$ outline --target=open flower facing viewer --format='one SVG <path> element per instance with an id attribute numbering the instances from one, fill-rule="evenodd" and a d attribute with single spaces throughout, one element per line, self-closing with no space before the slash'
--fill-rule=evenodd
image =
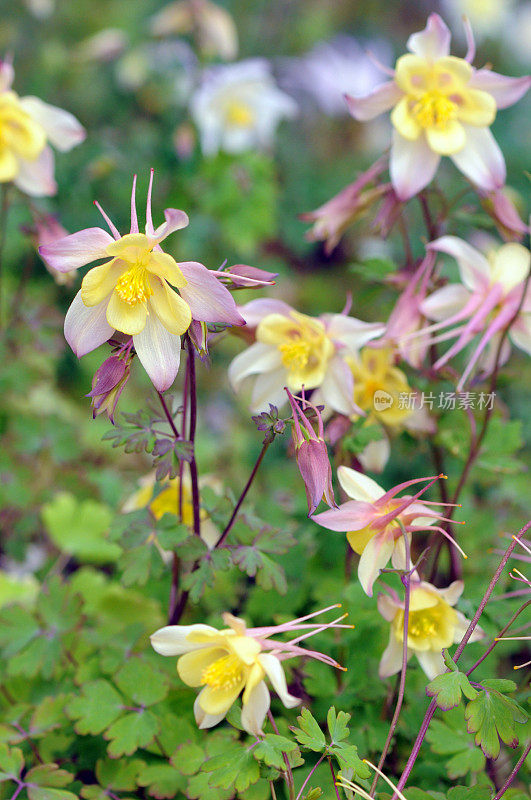
<path id="1" fill-rule="evenodd" d="M 31 196 L 48 196 L 56 194 L 57 186 L 54 177 L 54 155 L 49 143 L 62 152 L 66 152 L 84 140 L 86 135 L 84 128 L 72 114 L 32 96 L 20 97 L 11 89 L 14 77 L 13 67 L 7 60 L 0 63 L 0 183 L 13 182 L 17 188 Z"/>
<path id="2" fill-rule="evenodd" d="M 255 330 L 255 342 L 233 360 L 229 368 L 229 378 L 235 391 L 239 392 L 249 384 L 251 389 L 251 411 L 262 411 L 270 403 L 279 407 L 286 401 L 285 386 L 295 395 L 303 390 L 320 389 L 312 397 L 312 401 L 344 414 L 360 413 L 353 400 L 353 384 L 351 371 L 345 359 L 346 355 L 353 354 L 367 342 L 383 333 L 385 326 L 380 323 L 367 323 L 343 314 L 326 314 L 319 317 L 310 317 L 295 310 L 283 301 L 271 299 L 257 299 L 239 308 L 248 328 Z"/>
<path id="3" fill-rule="evenodd" d="M 495 191 L 504 185 L 506 174 L 504 157 L 490 130 L 498 109 L 503 109 L 517 102 L 529 88 L 531 79 L 505 77 L 486 68 L 475 70 L 470 64 L 476 52 L 469 31 L 469 49 L 465 59 L 450 55 L 450 31 L 438 14 L 431 14 L 424 30 L 409 37 L 407 45 L 409 52 L 398 59 L 390 81 L 379 85 L 374 91 L 363 97 L 346 96 L 350 111 L 357 120 L 367 121 L 391 109 L 393 132 L 390 160 L 390 174 L 393 187 L 401 200 L 408 200 L 430 183 L 435 174 L 442 156 L 449 156 L 460 171 L 480 189 L 487 192 Z"/>
<path id="4" fill-rule="evenodd" d="M 368 596 L 372 596 L 374 581 L 391 558 L 394 569 L 405 569 L 406 557 L 402 526 L 411 541 L 411 534 L 420 531 L 437 531 L 450 538 L 443 528 L 436 525 L 437 521 L 447 521 L 433 506 L 446 505 L 429 501 L 417 502 L 419 497 L 441 476 L 416 479 L 399 484 L 387 492 L 368 476 L 345 466 L 340 466 L 337 471 L 339 482 L 343 490 L 351 499 L 334 509 L 312 515 L 312 519 L 323 527 L 333 531 L 345 532 L 351 548 L 360 555 L 358 574 L 361 585 Z M 428 482 L 416 495 L 395 496 L 402 490 L 420 482 Z"/>
<path id="5" fill-rule="evenodd" d="M 152 647 L 161 655 L 178 656 L 177 671 L 182 681 L 189 686 L 202 688 L 193 706 L 196 722 L 200 728 L 209 728 L 219 724 L 242 692 L 242 726 L 249 733 L 258 737 L 270 704 L 270 694 L 265 682 L 266 676 L 286 708 L 297 706 L 302 701 L 289 693 L 281 661 L 298 656 L 313 658 L 331 666 L 342 669 L 333 658 L 317 651 L 307 650 L 298 644 L 301 640 L 330 628 L 351 628 L 352 626 L 339 624 L 346 614 L 328 623 L 311 623 L 307 621 L 339 606 L 335 605 L 278 626 L 247 628 L 244 621 L 228 613 L 223 614 L 223 620 L 228 627 L 221 630 L 202 624 L 167 626 L 160 629 L 151 636 Z M 285 642 L 270 639 L 275 634 L 296 632 L 295 638 Z"/>
<path id="6" fill-rule="evenodd" d="M 463 592 L 464 586 L 463 581 L 455 581 L 447 589 L 438 589 L 430 583 L 418 580 L 411 580 L 411 587 L 407 645 L 408 649 L 408 659 L 415 655 L 421 667 L 430 680 L 446 670 L 441 650 L 461 641 L 470 621 L 453 607 Z M 378 594 L 378 611 L 391 624 L 389 643 L 381 658 L 379 672 L 380 678 L 386 678 L 400 671 L 402 667 L 404 628 L 404 604 L 394 592 L 390 595 Z M 484 636 L 482 628 L 476 627 L 469 641 L 477 641 Z"/>
<path id="7" fill-rule="evenodd" d="M 179 368 L 182 335 L 187 331 L 193 319 L 203 322 L 243 325 L 243 320 L 228 289 L 202 264 L 191 261 L 178 263 L 161 249 L 160 244 L 169 234 L 188 226 L 188 216 L 178 209 L 165 209 L 165 223 L 154 229 L 151 212 L 152 169 L 148 188 L 145 233 L 139 232 L 135 200 L 136 175 L 133 182 L 130 233 L 122 236 L 101 209 L 113 236 L 100 228 L 86 229 L 39 248 L 39 253 L 58 271 L 67 272 L 99 259 L 105 259 L 104 263 L 89 270 L 65 318 L 65 337 L 77 356 L 83 356 L 108 340 L 115 331 L 131 336 L 136 353 L 157 390 L 164 391 L 173 383 Z"/>

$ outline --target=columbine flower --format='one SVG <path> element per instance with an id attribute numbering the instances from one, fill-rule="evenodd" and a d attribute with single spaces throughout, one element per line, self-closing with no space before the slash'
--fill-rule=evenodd
<path id="1" fill-rule="evenodd" d="M 193 507 L 191 479 L 185 471 L 181 481 L 178 476 L 172 479 L 166 478 L 161 484 L 161 491 L 154 497 L 155 489 L 157 484 L 154 471 L 143 477 L 139 482 L 140 488 L 128 498 L 122 507 L 122 513 L 129 513 L 143 508 L 148 507 L 155 520 L 161 519 L 164 514 L 172 514 L 178 517 L 182 515 L 182 523 L 193 530 Z M 220 531 L 209 516 L 207 510 L 201 505 L 200 509 L 201 531 L 201 537 L 210 549 L 214 547 L 220 536 Z M 199 480 L 199 489 L 208 487 L 220 494 L 220 484 L 211 475 L 203 475 Z"/>
<path id="2" fill-rule="evenodd" d="M 272 144 L 274 133 L 280 119 L 294 117 L 297 109 L 295 102 L 275 85 L 268 62 L 262 59 L 250 59 L 237 63 L 212 67 L 207 70 L 202 83 L 192 98 L 191 111 L 193 118 L 199 129 L 202 149 L 205 155 L 214 155 L 220 150 L 234 154 L 258 147 L 267 148 Z"/>
<path id="3" fill-rule="evenodd" d="M 32 209 L 32 214 L 34 222 L 34 226 L 28 232 L 32 239 L 37 250 L 44 245 L 48 245 L 68 235 L 68 231 L 64 228 L 56 218 L 50 215 L 42 213 Z M 42 259 L 47 271 L 58 285 L 62 285 L 71 286 L 75 280 L 76 273 L 75 270 L 66 273 L 58 271 L 43 258 Z"/>
<path id="4" fill-rule="evenodd" d="M 342 314 L 329 314 L 316 318 L 299 313 L 284 302 L 271 299 L 259 299 L 248 303 L 239 309 L 249 328 L 255 328 L 255 343 L 233 360 L 229 368 L 229 378 L 235 391 L 239 391 L 248 383 L 252 385 L 251 410 L 261 411 L 270 403 L 280 407 L 285 401 L 284 386 L 296 394 L 319 387 L 319 392 L 311 398 L 313 402 L 345 414 L 360 413 L 353 401 L 353 389 L 352 374 L 344 356 L 355 352 L 370 340 L 380 335 L 385 329 L 381 323 L 366 323 Z"/>
<path id="5" fill-rule="evenodd" d="M 404 403 L 400 404 L 400 396 L 412 394 L 412 390 L 408 384 L 406 375 L 395 366 L 395 356 L 392 348 L 374 348 L 366 347 L 361 350 L 357 356 L 350 356 L 346 358 L 352 372 L 354 380 L 354 402 L 364 411 L 368 412 L 368 420 L 377 420 L 387 426 L 394 427 L 402 425 L 413 414 L 413 409 Z"/>
<path id="6" fill-rule="evenodd" d="M 392 108 L 391 120 L 394 127 L 390 161 L 390 176 L 399 199 L 407 200 L 429 184 L 437 169 L 441 156 L 449 155 L 461 172 L 482 190 L 494 191 L 505 183 L 505 164 L 503 155 L 489 129 L 495 118 L 496 112 L 517 102 L 527 91 L 531 79 L 506 77 L 486 69 L 474 70 L 470 64 L 476 50 L 471 40 L 466 59 L 450 56 L 450 32 L 438 14 L 431 14 L 424 30 L 411 36 L 407 44 L 410 53 L 399 58 L 391 81 L 382 84 L 366 97 L 346 96 L 351 113 L 357 120 L 366 121 Z"/>
<path id="7" fill-rule="evenodd" d="M 293 415 L 293 424 L 292 433 L 298 467 L 304 482 L 310 516 L 314 512 L 323 499 L 329 506 L 336 506 L 332 484 L 332 473 L 324 436 L 323 421 L 319 409 L 313 404 L 302 398 L 302 409 L 288 389 L 286 390 Z M 318 431 L 317 436 L 312 425 L 304 412 L 308 408 L 312 410 L 317 417 Z"/>
<path id="8" fill-rule="evenodd" d="M 531 355 L 531 292 L 527 292 L 522 304 L 522 296 L 530 266 L 530 252 L 519 243 L 508 243 L 484 255 L 466 242 L 454 236 L 445 236 L 428 245 L 429 249 L 450 254 L 457 260 L 463 284 L 450 284 L 436 291 L 421 303 L 422 314 L 438 322 L 421 330 L 419 336 L 430 335 L 445 330 L 435 341 L 456 338 L 455 342 L 433 366 L 438 369 L 466 347 L 478 334 L 482 335 L 456 389 L 460 391 L 480 357 L 484 357 L 487 346 L 493 351 L 497 351 L 501 336 L 521 306 L 521 310 L 509 331 L 509 338 L 518 347 Z M 507 342 L 502 354 L 502 363 L 509 357 L 510 347 Z M 495 365 L 483 362 L 488 371 Z"/>
<path id="9" fill-rule="evenodd" d="M 352 549 L 361 556 L 358 568 L 358 575 L 361 585 L 368 596 L 372 596 L 373 583 L 391 558 L 394 569 L 406 569 L 405 545 L 400 522 L 410 539 L 413 532 L 424 531 L 438 531 L 448 538 L 452 538 L 435 522 L 448 520 L 430 507 L 448 504 L 416 501 L 441 476 L 416 479 L 399 484 L 387 492 L 369 477 L 351 468 L 340 466 L 337 471 L 339 482 L 342 488 L 351 499 L 335 509 L 331 509 L 312 516 L 313 520 L 328 530 L 346 532 L 348 541 Z M 407 495 L 397 499 L 398 493 L 409 486 L 428 481 L 427 485 L 414 496 Z"/>
<path id="10" fill-rule="evenodd" d="M 163 627 L 151 636 L 151 643 L 156 652 L 166 656 L 180 656 L 176 668 L 182 681 L 189 686 L 202 688 L 194 704 L 196 722 L 200 728 L 210 728 L 221 722 L 242 691 L 242 724 L 247 733 L 259 736 L 270 703 L 270 694 L 265 682 L 268 678 L 285 707 L 290 708 L 301 703 L 300 699 L 289 694 L 281 661 L 298 656 L 309 657 L 341 669 L 340 665 L 331 657 L 316 651 L 307 650 L 299 646 L 299 641 L 328 628 L 350 628 L 351 626 L 339 624 L 346 614 L 329 623 L 317 624 L 306 621 L 337 606 L 336 605 L 277 626 L 246 628 L 245 622 L 227 613 L 223 614 L 223 620 L 228 627 L 221 630 L 202 624 Z M 286 642 L 269 640 L 274 634 L 307 631 Z"/>
<path id="11" fill-rule="evenodd" d="M 421 667 L 430 680 L 446 670 L 441 650 L 461 641 L 470 621 L 460 612 L 453 608 L 463 591 L 464 585 L 462 581 L 455 581 L 447 589 L 439 589 L 429 583 L 412 579 L 411 584 L 407 645 L 408 649 L 408 659 L 415 654 Z M 389 643 L 382 656 L 379 667 L 380 678 L 386 678 L 400 671 L 402 666 L 404 622 L 404 604 L 393 591 L 391 595 L 379 594 L 378 599 L 378 611 L 391 625 Z M 480 627 L 476 627 L 469 641 L 476 641 L 482 638 L 484 634 Z"/>
<path id="12" fill-rule="evenodd" d="M 151 213 L 152 169 L 148 188 L 145 233 L 139 233 L 135 199 L 136 175 L 133 182 L 130 233 L 122 237 L 97 203 L 113 235 L 100 228 L 85 229 L 50 245 L 39 248 L 39 252 L 57 271 L 66 272 L 99 259 L 111 259 L 88 271 L 65 319 L 65 337 L 78 358 L 107 341 L 116 330 L 132 337 L 136 353 L 156 388 L 162 392 L 173 383 L 179 367 L 181 346 L 180 337 L 189 327 L 192 319 L 204 322 L 240 325 L 244 323 L 228 290 L 202 265 L 196 262 L 177 262 L 160 248 L 160 244 L 168 235 L 188 225 L 188 217 L 182 210 L 165 209 L 165 222 L 154 230 Z M 171 286 L 180 289 L 178 294 Z"/>
<path id="13" fill-rule="evenodd" d="M 125 347 L 122 352 L 118 352 L 106 359 L 94 374 L 91 391 L 87 396 L 91 398 L 94 419 L 99 415 L 105 413 L 110 421 L 114 425 L 114 416 L 119 398 L 129 378 L 132 358 L 129 348 Z"/>
<path id="14" fill-rule="evenodd" d="M 85 130 L 74 116 L 68 112 L 48 104 L 34 96 L 20 97 L 10 89 L 14 78 L 14 69 L 8 61 L 0 62 L 0 183 L 12 182 L 22 191 L 31 196 L 49 196 L 56 193 L 57 187 L 54 177 L 54 158 L 52 149 L 47 145 L 48 141 L 61 152 L 66 152 L 85 139 Z"/>

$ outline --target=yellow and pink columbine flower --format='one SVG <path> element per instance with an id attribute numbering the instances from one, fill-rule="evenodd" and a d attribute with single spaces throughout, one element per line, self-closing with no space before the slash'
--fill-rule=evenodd
<path id="1" fill-rule="evenodd" d="M 0 63 L 0 183 L 12 182 L 22 191 L 31 196 L 49 196 L 56 193 L 57 187 L 54 177 L 54 155 L 49 143 L 62 152 L 66 152 L 84 140 L 86 135 L 85 130 L 74 116 L 68 112 L 46 103 L 34 96 L 19 97 L 11 88 L 14 77 L 13 67 L 7 60 Z"/>
<path id="2" fill-rule="evenodd" d="M 310 657 L 337 668 L 343 669 L 334 659 L 325 654 L 300 647 L 298 642 L 329 628 L 348 628 L 352 626 L 339 624 L 346 614 L 328 623 L 312 623 L 308 620 L 339 606 L 335 605 L 278 626 L 247 628 L 244 621 L 228 613 L 222 615 L 227 627 L 221 630 L 202 624 L 167 626 L 156 631 L 151 637 L 152 647 L 160 654 L 166 656 L 178 656 L 177 671 L 182 681 L 190 687 L 202 687 L 194 705 L 194 714 L 199 728 L 212 728 L 223 719 L 238 697 L 242 694 L 242 725 L 247 732 L 256 736 L 261 734 L 264 720 L 270 705 L 270 693 L 265 681 L 266 677 L 287 709 L 297 705 L 302 701 L 289 693 L 282 664 L 283 660 L 299 656 Z M 294 632 L 298 635 L 286 642 L 269 639 L 273 635 Z"/>
<path id="3" fill-rule="evenodd" d="M 407 653 L 408 661 L 414 654 L 427 677 L 431 680 L 446 669 L 441 651 L 460 641 L 469 626 L 469 620 L 460 612 L 453 608 L 463 591 L 464 585 L 462 581 L 455 581 L 445 589 L 439 589 L 427 582 L 421 581 L 417 578 L 411 580 L 407 644 Z M 400 671 L 402 667 L 404 632 L 404 603 L 393 590 L 390 594 L 379 594 L 378 599 L 378 611 L 391 625 L 388 645 L 382 656 L 379 667 L 380 678 L 386 678 Z M 476 627 L 469 641 L 476 641 L 482 638 L 484 634 L 481 628 Z"/>
<path id="4" fill-rule="evenodd" d="M 180 336 L 187 331 L 193 319 L 206 323 L 245 324 L 228 289 L 202 264 L 192 261 L 177 263 L 172 256 L 163 252 L 160 244 L 170 234 L 187 226 L 188 218 L 185 212 L 175 209 L 165 209 L 165 223 L 154 229 L 151 213 L 152 169 L 148 188 L 145 233 L 139 232 L 135 200 L 136 175 L 133 182 L 130 233 L 122 236 L 98 205 L 113 235 L 100 228 L 86 229 L 39 249 L 41 256 L 58 271 L 67 272 L 102 258 L 105 262 L 89 270 L 65 318 L 65 337 L 78 357 L 90 352 L 109 339 L 116 331 L 131 337 L 136 353 L 157 390 L 163 391 L 171 386 L 178 372 L 181 348 Z"/>
<path id="5" fill-rule="evenodd" d="M 257 412 L 266 409 L 269 403 L 280 407 L 286 400 L 284 386 L 294 394 L 315 389 L 319 390 L 312 395 L 312 402 L 343 414 L 362 413 L 353 400 L 353 384 L 352 373 L 344 357 L 354 353 L 366 343 L 384 332 L 385 326 L 380 323 L 367 323 L 343 314 L 326 314 L 319 317 L 312 317 L 298 312 L 283 301 L 271 299 L 257 299 L 239 308 L 249 328 L 255 330 L 255 342 L 233 360 L 229 368 L 229 378 L 235 391 L 241 391 L 248 383 L 252 389 L 250 409 Z"/>
<path id="6" fill-rule="evenodd" d="M 432 343 L 454 338 L 456 342 L 434 363 L 434 368 L 440 368 L 481 334 L 480 338 L 456 388 L 461 391 L 472 370 L 479 363 L 488 374 L 494 367 L 494 358 L 505 330 L 510 324 L 509 337 L 515 345 L 531 355 L 531 288 L 526 283 L 531 264 L 531 256 L 528 249 L 517 243 L 507 243 L 484 254 L 456 236 L 444 236 L 428 245 L 429 250 L 445 253 L 454 257 L 458 263 L 462 284 L 449 284 L 434 292 L 420 303 L 420 310 L 428 319 L 437 321 L 432 325 L 421 329 L 407 341 L 422 341 Z M 509 358 L 510 346 L 506 339 L 501 354 L 501 363 Z M 431 337 L 437 331 L 438 337 Z"/>
<path id="7" fill-rule="evenodd" d="M 364 474 L 345 466 L 340 466 L 337 471 L 339 482 L 343 490 L 351 499 L 337 507 L 314 515 L 312 519 L 322 526 L 332 531 L 345 532 L 350 546 L 360 556 L 358 575 L 361 585 L 368 596 L 372 596 L 374 582 L 391 558 L 394 569 L 406 569 L 406 555 L 402 527 L 411 542 L 411 534 L 420 531 L 437 531 L 450 538 L 446 531 L 434 523 L 448 520 L 432 507 L 446 504 L 428 501 L 418 502 L 418 498 L 441 476 L 410 480 L 396 486 L 387 492 L 372 479 Z M 400 491 L 420 482 L 428 482 L 416 495 L 396 496 Z"/>
<path id="8" fill-rule="evenodd" d="M 441 156 L 449 156 L 460 171 L 484 192 L 494 192 L 504 185 L 506 173 L 503 155 L 490 130 L 498 109 L 503 109 L 517 102 L 530 86 L 530 77 L 513 78 L 500 75 L 487 68 L 476 70 L 470 65 L 476 50 L 468 30 L 469 48 L 465 59 L 450 55 L 450 31 L 438 14 L 431 14 L 423 31 L 410 36 L 407 45 L 409 52 L 398 59 L 390 81 L 382 84 L 366 97 L 346 96 L 350 111 L 357 120 L 367 121 L 390 109 L 393 137 L 390 159 L 390 174 L 393 187 L 401 200 L 408 200 L 430 183 L 438 167 Z"/>

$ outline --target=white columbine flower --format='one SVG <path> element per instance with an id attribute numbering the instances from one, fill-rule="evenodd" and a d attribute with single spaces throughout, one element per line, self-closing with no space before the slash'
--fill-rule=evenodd
<path id="1" fill-rule="evenodd" d="M 250 59 L 233 64 L 213 66 L 206 71 L 201 84 L 191 99 L 191 115 L 199 129 L 202 150 L 205 155 L 214 155 L 220 150 L 233 154 L 256 148 L 266 148 L 271 145 L 276 128 L 281 119 L 295 116 L 297 108 L 295 101 L 277 87 L 272 76 L 269 63 L 262 59 Z"/>
<path id="2" fill-rule="evenodd" d="M 49 143 L 62 152 L 66 152 L 85 139 L 85 130 L 74 116 L 68 112 L 46 103 L 34 96 L 19 97 L 11 88 L 14 77 L 14 69 L 8 61 L 0 62 L 0 183 L 12 182 L 23 192 L 32 196 L 49 196 L 56 193 L 57 187 L 54 177 L 54 155 Z"/>

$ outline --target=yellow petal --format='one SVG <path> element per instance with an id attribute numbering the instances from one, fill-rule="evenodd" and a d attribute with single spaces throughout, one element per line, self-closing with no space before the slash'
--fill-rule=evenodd
<path id="1" fill-rule="evenodd" d="M 149 300 L 150 307 L 167 330 L 176 335 L 181 335 L 187 330 L 191 323 L 192 318 L 190 309 L 187 303 L 163 281 L 152 274 L 148 280 L 154 293 Z"/>
<path id="2" fill-rule="evenodd" d="M 2 146 L 17 156 L 26 160 L 33 161 L 40 155 L 46 144 L 46 134 L 43 127 L 30 116 L 20 105 L 18 96 L 13 92 L 5 92 L 0 97 L 0 129 L 2 133 Z"/>
<path id="3" fill-rule="evenodd" d="M 112 260 L 93 268 L 87 273 L 83 279 L 81 289 L 81 296 L 85 306 L 90 307 L 98 305 L 115 287 L 118 280 L 121 275 L 128 267 L 124 262 L 113 258 Z"/>
<path id="4" fill-rule="evenodd" d="M 239 695 L 245 684 L 245 677 L 243 677 L 234 687 L 220 688 L 213 688 L 209 686 L 205 686 L 199 696 L 199 705 L 207 714 L 216 715 L 226 713 L 233 704 Z"/>
<path id="5" fill-rule="evenodd" d="M 397 60 L 395 70 L 395 82 L 402 91 L 413 97 L 420 97 L 431 88 L 431 84 L 432 66 L 424 59 L 418 56 L 411 54 L 407 54 L 402 56 Z"/>
<path id="6" fill-rule="evenodd" d="M 393 109 L 391 113 L 391 122 L 400 134 L 406 139 L 410 141 L 414 141 L 420 136 L 422 129 L 412 113 L 410 108 L 411 100 L 407 97 L 403 97 Z"/>
<path id="7" fill-rule="evenodd" d="M 250 669 L 242 699 L 243 706 L 248 702 L 251 693 L 265 676 L 265 671 L 259 662 L 255 662 Z"/>
<path id="8" fill-rule="evenodd" d="M 113 242 L 107 246 L 106 250 L 109 255 L 121 258 L 131 263 L 136 263 L 149 253 L 152 244 L 148 237 L 144 234 L 136 233 L 138 234 L 127 234 L 118 240 Z"/>
<path id="9" fill-rule="evenodd" d="M 449 97 L 458 107 L 457 115 L 459 120 L 466 124 L 481 127 L 487 127 L 491 125 L 495 118 L 497 109 L 495 100 L 491 95 L 484 91 L 469 89 L 463 92 L 453 94 Z"/>
<path id="10" fill-rule="evenodd" d="M 154 251 L 150 253 L 149 260 L 147 264 L 147 270 L 164 279 L 177 288 L 183 287 L 187 285 L 187 281 L 181 271 L 173 257 L 160 251 Z"/>
<path id="11" fill-rule="evenodd" d="M 463 88 L 469 81 L 473 73 L 473 70 L 469 63 L 463 59 L 452 56 L 447 56 L 436 61 L 433 68 L 433 83 L 431 88 L 447 94 L 457 89 Z"/>
<path id="12" fill-rule="evenodd" d="M 256 657 L 261 650 L 261 645 L 252 637 L 243 635 L 243 636 L 238 635 L 228 640 L 228 643 L 230 648 L 244 664 L 251 665 L 254 663 Z"/>
<path id="13" fill-rule="evenodd" d="M 460 152 L 464 147 L 466 143 L 466 133 L 461 123 L 456 120 L 450 120 L 442 127 L 429 127 L 426 131 L 426 138 L 431 149 L 435 152 L 441 155 L 451 155 Z"/>
<path id="14" fill-rule="evenodd" d="M 189 686 L 196 687 L 202 685 L 203 681 L 203 673 L 209 666 L 217 660 L 226 656 L 227 651 L 220 647 L 207 647 L 205 648 L 192 651 L 183 655 L 178 659 L 177 666 L 177 671 L 181 680 Z"/>
<path id="15" fill-rule="evenodd" d="M 144 329 L 147 316 L 146 303 L 129 304 L 122 300 L 116 291 L 113 291 L 108 305 L 106 314 L 108 323 L 117 330 L 130 335 L 134 335 L 139 333 Z"/>
<path id="16" fill-rule="evenodd" d="M 375 536 L 375 531 L 368 526 L 357 531 L 346 532 L 347 539 L 351 547 L 357 554 L 361 555 L 369 541 Z"/>
<path id="17" fill-rule="evenodd" d="M 0 182 L 7 182 L 13 180 L 17 175 L 19 168 L 17 159 L 11 151 L 3 148 L 0 152 Z"/>

